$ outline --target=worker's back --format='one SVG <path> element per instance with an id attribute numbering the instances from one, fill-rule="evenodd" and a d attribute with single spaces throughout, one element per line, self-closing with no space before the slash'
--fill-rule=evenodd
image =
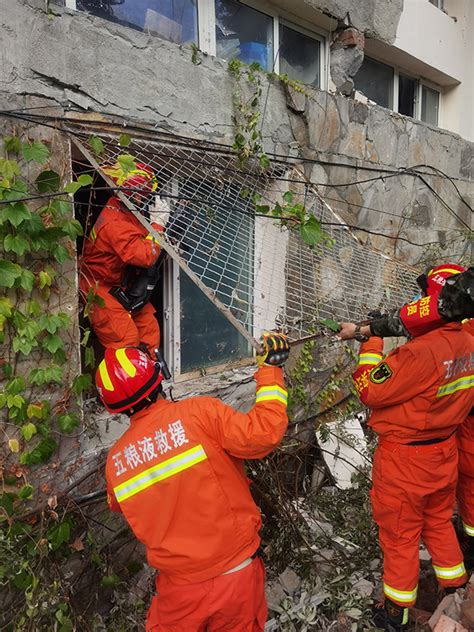
<path id="1" fill-rule="evenodd" d="M 376 432 L 385 438 L 402 443 L 448 436 L 465 420 L 473 404 L 474 384 L 474 338 L 462 328 L 461 323 L 451 323 L 410 341 L 387 356 L 384 363 L 388 368 L 372 368 L 365 393 L 361 395 L 365 404 L 373 409 L 370 424 Z"/>
<path id="2" fill-rule="evenodd" d="M 259 544 L 260 514 L 251 496 L 241 457 L 256 458 L 266 455 L 281 439 L 287 426 L 286 407 L 283 403 L 282 374 L 280 369 L 265 367 L 257 373 L 257 379 L 273 385 L 266 400 L 260 402 L 247 414 L 238 412 L 214 398 L 198 397 L 174 403 L 162 400 L 132 416 L 130 428 L 109 452 L 106 471 L 111 507 L 122 511 L 138 539 L 146 545 L 149 563 L 178 583 L 199 582 L 216 576 L 237 565 L 255 552 Z"/>

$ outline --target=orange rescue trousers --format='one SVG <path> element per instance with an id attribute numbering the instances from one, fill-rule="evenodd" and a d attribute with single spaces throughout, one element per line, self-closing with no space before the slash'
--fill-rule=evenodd
<path id="1" fill-rule="evenodd" d="M 207 581 L 183 585 L 174 584 L 163 575 L 158 575 L 156 582 L 157 595 L 153 598 L 147 617 L 146 632 L 263 632 L 268 610 L 264 590 L 265 572 L 262 560 L 257 557 L 251 563 L 241 570 L 222 575 Z"/>
<path id="2" fill-rule="evenodd" d="M 116 349 L 131 346 L 137 347 L 141 343 L 145 344 L 153 358 L 155 349 L 159 347 L 160 339 L 160 331 L 158 322 L 154 315 L 155 311 L 154 307 L 149 303 L 145 304 L 137 313 L 131 314 L 109 293 L 107 288 L 99 286 L 95 293 L 105 302 L 103 306 L 95 304 L 89 317 L 91 324 L 99 340 L 103 347 Z"/>
<path id="3" fill-rule="evenodd" d="M 474 443 L 470 441 L 468 446 L 466 442 L 460 444 L 459 449 L 459 475 L 457 493 L 458 503 L 464 530 L 467 535 L 474 537 Z"/>
<path id="4" fill-rule="evenodd" d="M 461 586 L 467 581 L 462 554 L 451 519 L 455 500 L 458 462 L 456 438 L 452 438 L 436 444 L 417 446 L 412 446 L 381 440 L 374 457 L 372 498 L 373 516 L 379 528 L 379 541 L 384 554 L 384 594 L 394 602 L 405 607 L 413 605 L 416 600 L 419 571 L 419 543 L 421 538 L 430 553 L 437 580 L 443 586 Z"/>

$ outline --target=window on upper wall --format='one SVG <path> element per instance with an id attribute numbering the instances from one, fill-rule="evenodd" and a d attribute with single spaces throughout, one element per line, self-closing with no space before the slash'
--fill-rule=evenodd
<path id="1" fill-rule="evenodd" d="M 422 120 L 433 125 L 438 125 L 439 105 L 440 93 L 436 90 L 423 85 L 422 84 L 421 91 L 422 92 L 421 99 L 421 120 Z"/>
<path id="2" fill-rule="evenodd" d="M 429 2 L 438 8 L 442 10 L 444 9 L 444 0 L 429 0 Z"/>
<path id="3" fill-rule="evenodd" d="M 241 3 L 235 0 L 215 0 L 215 9 L 216 23 L 215 27 L 216 39 L 216 56 L 226 59 L 237 58 L 248 64 L 256 62 L 267 71 L 273 71 L 273 18 L 268 15 Z"/>
<path id="4" fill-rule="evenodd" d="M 393 108 L 394 69 L 387 65 L 367 57 L 366 56 L 358 72 L 354 78 L 354 83 L 356 90 L 360 91 L 371 100 L 384 107 Z"/>
<path id="5" fill-rule="evenodd" d="M 313 36 L 309 36 L 296 28 L 292 27 L 280 22 L 279 31 L 279 70 L 280 74 L 286 74 L 291 79 L 317 87 L 321 86 L 321 42 Z"/>
<path id="6" fill-rule="evenodd" d="M 408 76 L 400 74 L 398 77 L 398 113 L 415 118 L 416 108 L 416 100 L 418 89 L 418 80 Z"/>
<path id="7" fill-rule="evenodd" d="M 77 9 L 82 10 L 97 16 L 131 27 L 146 31 L 178 44 L 197 43 L 198 39 L 197 10 L 196 0 L 77 0 Z"/>

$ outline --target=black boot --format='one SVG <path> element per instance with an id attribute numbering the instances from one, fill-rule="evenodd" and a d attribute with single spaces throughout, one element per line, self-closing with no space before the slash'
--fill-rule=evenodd
<path id="1" fill-rule="evenodd" d="M 408 608 L 401 606 L 386 598 L 384 606 L 385 618 L 385 632 L 403 632 L 408 630 Z"/>
<path id="2" fill-rule="evenodd" d="M 464 562 L 467 572 L 469 573 L 474 570 L 474 536 L 467 536 L 465 541 L 463 542 L 462 547 L 463 552 L 464 556 Z"/>

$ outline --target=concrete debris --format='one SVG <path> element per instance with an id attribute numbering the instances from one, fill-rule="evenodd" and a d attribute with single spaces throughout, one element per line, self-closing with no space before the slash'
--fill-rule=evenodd
<path id="1" fill-rule="evenodd" d="M 301 584 L 301 580 L 297 574 L 290 568 L 286 568 L 279 576 L 279 580 L 283 588 L 287 594 L 292 595 L 297 591 Z"/>
<path id="2" fill-rule="evenodd" d="M 352 588 L 363 597 L 369 597 L 373 594 L 375 587 L 373 583 L 367 580 L 362 578 L 357 581 L 357 582 L 353 584 Z"/>
<path id="3" fill-rule="evenodd" d="M 324 467 L 320 465 L 315 465 L 313 469 L 311 483 L 311 488 L 312 492 L 318 492 L 324 481 L 326 477 L 326 472 Z"/>
<path id="4" fill-rule="evenodd" d="M 474 591 L 460 588 L 453 594 L 445 596 L 429 620 L 428 623 L 433 632 L 468 632 L 473 630 L 474 620 Z"/>
<path id="5" fill-rule="evenodd" d="M 321 448 L 323 458 L 330 473 L 334 479 L 336 486 L 340 489 L 346 489 L 353 486 L 352 476 L 370 463 L 367 453 L 367 443 L 359 418 L 356 416 L 340 422 L 328 423 L 316 432 L 318 442 Z"/>
<path id="6" fill-rule="evenodd" d="M 431 556 L 426 548 L 422 545 L 421 544 L 419 552 L 419 556 L 420 562 L 431 562 Z"/>
<path id="7" fill-rule="evenodd" d="M 268 582 L 265 587 L 265 592 L 269 609 L 275 612 L 282 600 L 286 597 L 286 593 L 278 580 L 274 581 Z"/>

